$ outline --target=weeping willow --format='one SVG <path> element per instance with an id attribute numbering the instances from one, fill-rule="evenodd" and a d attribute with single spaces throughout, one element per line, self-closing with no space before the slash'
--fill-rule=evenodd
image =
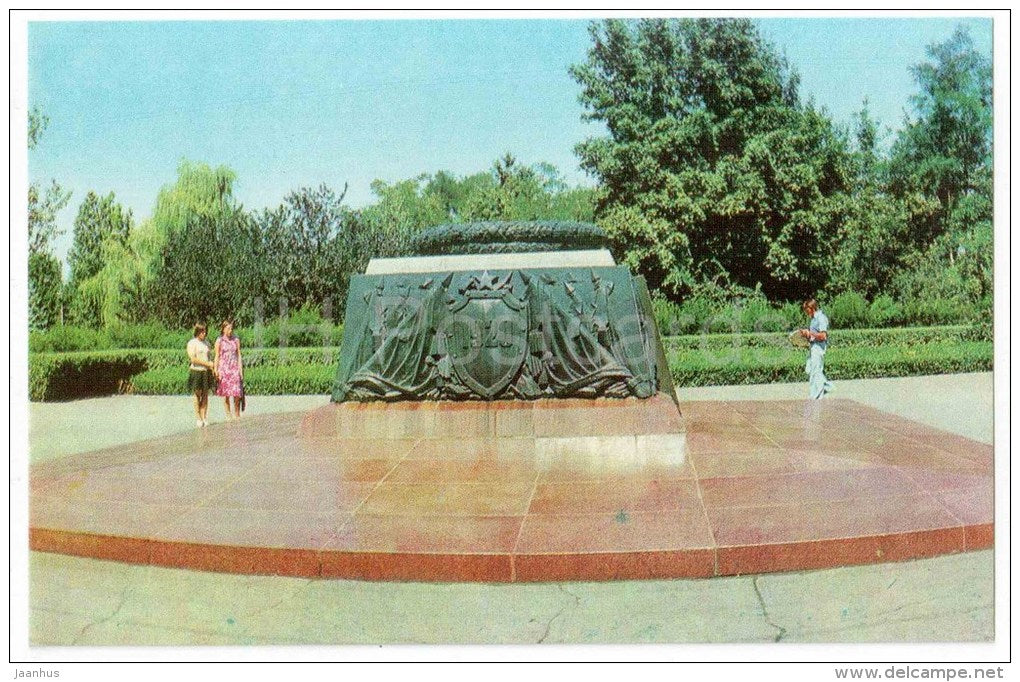
<path id="1" fill-rule="evenodd" d="M 80 283 L 77 293 L 83 303 L 97 312 L 102 326 L 107 327 L 128 321 L 139 312 L 145 316 L 143 294 L 155 279 L 168 238 L 177 231 L 184 230 L 192 220 L 215 220 L 236 208 L 232 193 L 235 173 L 225 166 L 213 168 L 203 163 L 192 163 L 184 160 L 178 168 L 178 178 L 174 184 L 164 186 L 159 192 L 152 217 L 131 230 L 125 242 L 115 238 L 106 238 L 102 245 L 103 266 L 98 272 Z"/>

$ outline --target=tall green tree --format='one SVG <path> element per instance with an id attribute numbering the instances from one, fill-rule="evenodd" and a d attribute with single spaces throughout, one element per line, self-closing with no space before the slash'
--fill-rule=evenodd
<path id="1" fill-rule="evenodd" d="M 829 287 L 833 292 L 852 291 L 871 297 L 888 291 L 891 280 L 901 268 L 907 245 L 905 237 L 907 218 L 904 204 L 888 192 L 888 155 L 883 150 L 883 139 L 886 134 L 871 114 L 866 97 L 861 109 L 853 115 L 852 127 L 853 147 L 851 161 L 851 186 L 845 218 L 839 226 L 834 241 L 838 245 L 832 257 Z"/>
<path id="2" fill-rule="evenodd" d="M 255 262 L 261 242 L 257 229 L 233 195 L 234 172 L 225 166 L 213 168 L 207 164 L 182 161 L 175 184 L 163 186 L 158 195 L 152 216 L 134 249 L 143 252 L 142 284 L 138 288 L 144 295 L 135 303 L 167 325 L 189 326 L 199 319 L 232 316 L 246 317 L 253 291 L 252 278 L 256 277 Z"/>
<path id="3" fill-rule="evenodd" d="M 29 253 L 49 252 L 52 241 L 61 234 L 56 222 L 56 215 L 69 203 L 71 192 L 62 188 L 54 179 L 44 188 L 38 183 L 31 183 L 28 190 L 28 229 Z M 28 114 L 28 147 L 30 151 L 37 146 L 49 122 L 49 118 L 38 108 L 33 108 Z"/>
<path id="4" fill-rule="evenodd" d="M 242 210 L 232 196 L 233 171 L 224 166 L 213 168 L 206 164 L 181 161 L 176 181 L 163 187 L 157 197 L 152 216 L 130 229 L 125 240 L 115 238 L 103 240 L 101 250 L 102 267 L 93 275 L 82 280 L 76 291 L 97 309 L 100 322 L 103 326 L 154 319 L 179 324 L 183 320 L 194 320 L 194 301 L 207 294 L 208 282 L 189 294 L 187 301 L 178 301 L 175 297 L 184 280 L 177 279 L 185 268 L 196 264 L 196 259 L 182 253 L 180 244 L 175 244 L 174 257 L 182 257 L 181 263 L 168 262 L 168 247 L 170 240 L 191 228 L 203 233 L 200 227 L 224 222 L 237 223 L 228 221 Z M 195 237 L 189 242 L 195 251 L 211 248 Z M 188 272 L 187 280 L 190 287 L 197 279 Z M 230 266 L 225 259 L 223 267 Z"/>
<path id="5" fill-rule="evenodd" d="M 60 263 L 52 254 L 52 242 L 60 233 L 56 219 L 58 214 L 70 200 L 71 192 L 63 189 L 54 179 L 44 190 L 39 183 L 31 183 L 28 188 L 27 205 L 29 312 L 29 326 L 33 329 L 45 329 L 61 321 L 63 300 L 62 273 Z M 28 114 L 28 147 L 30 151 L 37 146 L 49 120 L 38 108 L 33 108 Z"/>
<path id="6" fill-rule="evenodd" d="M 587 139 L 576 147 L 582 166 L 600 181 L 603 192 L 595 214 L 615 242 L 619 256 L 648 276 L 651 285 L 679 295 L 699 283 L 720 277 L 751 288 L 759 284 L 773 299 L 800 296 L 825 284 L 831 237 L 844 216 L 848 173 L 848 146 L 824 113 L 798 99 L 798 77 L 751 21 L 723 19 L 651 19 L 636 21 L 610 20 L 590 26 L 592 44 L 586 61 L 569 69 L 581 86 L 580 100 L 586 109 L 585 118 L 605 123 L 609 135 Z"/>
<path id="7" fill-rule="evenodd" d="M 251 324 L 256 299 L 261 291 L 264 265 L 259 259 L 264 253 L 261 249 L 261 236 L 254 220 L 241 209 L 212 216 L 189 215 L 184 226 L 168 235 L 155 276 L 148 292 L 148 298 L 158 320 L 171 327 L 188 328 L 197 321 L 207 321 L 214 324 L 225 318 L 233 318 L 240 324 Z"/>
<path id="8" fill-rule="evenodd" d="M 525 165 L 508 152 L 494 163 L 490 171 L 491 182 L 479 185 L 468 198 L 463 210 L 464 220 L 562 220 L 589 221 L 593 219 L 594 191 L 587 188 L 569 188 L 559 172 L 553 165 L 543 162 L 532 165 Z"/>
<path id="9" fill-rule="evenodd" d="M 100 297 L 92 295 L 96 288 L 89 286 L 86 294 L 81 284 L 95 277 L 103 268 L 106 256 L 118 247 L 122 248 L 126 245 L 133 223 L 131 211 L 118 204 L 113 193 L 100 197 L 90 190 L 80 207 L 74 223 L 73 243 L 69 255 L 70 274 L 69 289 L 70 318 L 77 324 L 95 327 L 102 323 L 101 311 L 103 303 Z M 108 240 L 116 244 L 104 245 Z"/>
<path id="10" fill-rule="evenodd" d="M 911 69 L 920 90 L 911 100 L 913 110 L 891 151 L 889 190 L 903 202 L 907 215 L 906 239 L 912 250 L 905 258 L 903 271 L 895 278 L 897 293 L 909 299 L 934 296 L 957 299 L 969 305 L 990 301 L 992 285 L 993 202 L 992 125 L 992 67 L 990 58 L 976 49 L 968 32 L 959 27 L 948 40 L 928 46 L 928 60 Z"/>
<path id="11" fill-rule="evenodd" d="M 29 312 L 28 321 L 30 330 L 45 330 L 55 325 L 60 321 L 62 305 L 62 281 L 61 264 L 53 255 L 45 251 L 41 251 L 28 254 L 28 294 Z"/>
<path id="12" fill-rule="evenodd" d="M 338 194 L 324 184 L 316 188 L 302 188 L 289 194 L 278 209 L 263 211 L 257 218 L 260 233 L 264 243 L 264 256 L 261 260 L 261 268 L 264 278 L 265 315 L 275 315 L 282 300 L 290 311 L 305 307 L 318 308 L 331 319 L 338 319 L 342 314 L 351 275 L 362 271 L 378 246 L 357 213 L 344 204 L 346 187 Z"/>
<path id="13" fill-rule="evenodd" d="M 915 193 L 937 200 L 940 208 L 937 223 L 948 218 L 959 201 L 969 194 L 981 190 L 991 170 L 992 134 L 992 68 L 990 58 L 976 50 L 967 29 L 958 28 L 949 40 L 928 47 L 929 60 L 911 68 L 920 91 L 910 99 L 913 110 L 893 148 L 891 163 L 891 189 L 901 195 Z M 945 226 L 936 224 L 934 230 Z"/>

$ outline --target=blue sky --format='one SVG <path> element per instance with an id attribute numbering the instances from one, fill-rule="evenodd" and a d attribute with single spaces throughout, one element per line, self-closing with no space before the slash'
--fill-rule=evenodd
<path id="1" fill-rule="evenodd" d="M 571 183 L 591 183 L 577 166 L 572 146 L 601 128 L 581 121 L 578 87 L 566 72 L 568 65 L 583 60 L 589 43 L 586 20 L 509 20 L 501 21 L 48 22 L 29 25 L 29 105 L 42 107 L 51 123 L 29 158 L 31 180 L 55 178 L 74 194 L 58 221 L 67 232 L 56 244 L 57 256 L 66 257 L 77 207 L 88 191 L 112 192 L 141 219 L 150 215 L 159 187 L 172 181 L 181 158 L 231 166 L 237 173 L 236 194 L 248 208 L 276 206 L 291 189 L 324 183 L 339 190 L 348 183 L 347 201 L 356 207 L 372 201 L 371 180 L 394 181 L 442 169 L 465 175 L 488 168 L 495 158 L 508 150 L 527 163 L 546 161 L 556 165 Z M 908 97 L 915 89 L 908 67 L 925 59 L 925 45 L 948 38 L 958 23 L 968 26 L 978 48 L 991 55 L 992 20 L 957 18 L 758 19 L 761 29 L 786 55 L 802 76 L 801 94 L 827 109 L 837 122 L 846 123 L 867 95 L 874 115 L 891 130 L 900 127 Z"/>

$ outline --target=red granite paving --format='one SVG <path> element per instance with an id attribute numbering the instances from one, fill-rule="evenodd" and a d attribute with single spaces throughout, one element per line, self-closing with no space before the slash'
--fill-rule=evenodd
<path id="1" fill-rule="evenodd" d="M 137 563 L 226 572 L 367 579 L 492 582 L 690 577 L 796 570 L 909 559 L 990 547 L 994 541 L 992 447 L 847 400 L 699 402 L 682 405 L 683 420 L 667 397 L 643 401 L 538 401 L 534 403 L 468 403 L 329 405 L 307 414 L 268 415 L 33 465 L 31 474 L 30 542 L 33 549 Z M 686 421 L 686 449 L 677 444 Z"/>

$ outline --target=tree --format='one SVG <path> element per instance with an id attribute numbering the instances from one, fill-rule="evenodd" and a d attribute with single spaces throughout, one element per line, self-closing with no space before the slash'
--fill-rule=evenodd
<path id="1" fill-rule="evenodd" d="M 323 184 L 316 189 L 304 188 L 290 193 L 278 209 L 265 211 L 257 218 L 260 233 L 265 244 L 263 264 L 267 302 L 274 306 L 282 299 L 291 310 L 304 307 L 327 308 L 330 317 L 340 317 L 351 275 L 364 270 L 372 253 L 372 243 L 358 215 L 343 203 L 347 186 L 338 194 Z"/>
<path id="2" fill-rule="evenodd" d="M 56 220 L 57 215 L 70 201 L 71 192 L 63 189 L 54 179 L 50 183 L 44 191 L 38 183 L 31 183 L 28 190 L 28 239 L 29 253 L 48 253 L 51 243 L 60 233 Z M 28 121 L 28 148 L 32 151 L 37 145 L 50 120 L 36 107 L 29 112 Z"/>
<path id="3" fill-rule="evenodd" d="M 379 232 L 382 236 L 381 247 L 385 250 L 375 255 L 402 255 L 407 253 L 412 237 L 423 229 L 439 224 L 491 220 L 592 220 L 595 190 L 583 187 L 569 188 L 555 167 L 547 163 L 525 165 L 508 152 L 493 164 L 489 171 L 458 177 L 446 171 L 440 171 L 433 175 L 423 174 L 415 178 L 390 184 L 377 179 L 371 187 L 380 200 L 363 210 L 361 215 L 370 230 Z"/>
<path id="4" fill-rule="evenodd" d="M 990 59 L 976 50 L 968 32 L 962 27 L 957 29 L 948 41 L 930 46 L 927 51 L 931 61 L 916 65 L 911 70 L 921 91 L 910 99 L 914 109 L 914 118 L 908 118 L 893 148 L 891 170 L 892 189 L 901 195 L 913 192 L 937 198 L 941 208 L 941 216 L 944 220 L 962 197 L 980 189 L 991 167 L 992 123 L 992 69 Z"/>
<path id="5" fill-rule="evenodd" d="M 843 217 L 849 158 L 845 142 L 824 113 L 798 100 L 798 77 L 749 20 L 709 19 L 652 19 L 636 21 L 610 20 L 590 26 L 592 44 L 586 61 L 569 69 L 582 88 L 580 98 L 586 109 L 585 119 L 605 122 L 609 136 L 590 138 L 575 147 L 582 166 L 603 185 L 595 216 L 611 236 L 619 256 L 646 275 L 653 287 L 661 287 L 675 295 L 690 291 L 696 284 L 721 277 L 751 288 L 759 284 L 771 298 L 789 298 L 809 293 L 823 284 L 831 247 L 827 240 Z"/>
<path id="6" fill-rule="evenodd" d="M 186 265 L 194 262 L 189 256 L 180 263 L 168 263 L 168 245 L 173 238 L 192 228 L 205 235 L 199 227 L 230 221 L 242 210 L 232 197 L 233 171 L 223 165 L 217 168 L 185 160 L 180 163 L 176 182 L 163 187 L 158 194 L 152 217 L 129 229 L 123 241 L 117 235 L 122 234 L 124 213 L 119 227 L 113 230 L 114 236 L 102 240 L 100 269 L 94 274 L 81 280 L 76 289 L 76 294 L 94 310 L 103 326 L 154 319 L 180 324 L 194 323 L 195 300 L 208 296 L 209 280 L 185 271 Z M 185 282 L 199 289 L 186 293 L 186 301 L 178 298 L 176 292 Z M 209 251 L 211 246 L 194 237 L 190 242 L 195 250 Z M 228 255 L 223 254 L 219 270 L 229 270 L 234 266 Z M 117 211 L 110 206 L 110 215 L 115 216 Z M 217 314 L 228 314 L 226 310 L 217 310 Z M 109 224 L 115 225 L 117 221 L 110 217 Z"/>
<path id="7" fill-rule="evenodd" d="M 373 256 L 399 256 L 408 254 L 412 237 L 426 227 L 446 222 L 456 221 L 461 208 L 457 203 L 460 199 L 460 193 L 451 175 L 445 173 L 439 184 L 429 192 L 430 178 L 426 173 L 416 177 L 391 184 L 378 179 L 372 182 L 371 189 L 380 200 L 361 211 L 361 217 L 369 230 L 378 234 L 380 251 Z"/>
<path id="8" fill-rule="evenodd" d="M 193 163 L 185 160 L 179 165 L 177 181 L 160 189 L 151 219 L 141 239 L 134 244 L 136 252 L 143 254 L 143 266 L 138 274 L 142 282 L 132 288 L 142 293 L 136 298 L 137 312 L 145 311 L 167 324 L 189 327 L 197 319 L 232 316 L 250 319 L 253 294 L 259 288 L 251 279 L 258 276 L 255 264 L 261 240 L 254 224 L 233 197 L 234 172 L 225 166 L 213 167 L 203 163 Z"/>
<path id="9" fill-rule="evenodd" d="M 30 329 L 45 329 L 61 321 L 63 293 L 61 264 L 51 253 L 52 241 L 60 234 L 56 221 L 57 214 L 69 201 L 71 193 L 64 190 L 54 179 L 43 192 L 37 183 L 31 183 L 28 190 L 28 213 L 27 217 L 28 245 L 29 323 Z M 33 108 L 28 114 L 28 148 L 32 151 L 36 147 L 48 123 L 48 118 L 37 108 Z"/>
<path id="10" fill-rule="evenodd" d="M 467 200 L 463 213 L 464 220 L 563 220 L 590 221 L 593 217 L 593 190 L 585 188 L 569 188 L 554 165 L 542 162 L 529 166 L 522 164 L 509 152 L 494 163 L 490 172 L 491 182 L 479 185 Z"/>
<path id="11" fill-rule="evenodd" d="M 34 252 L 29 254 L 28 262 L 29 326 L 30 330 L 46 330 L 60 321 L 62 296 L 61 269 L 60 262 L 48 252 Z"/>
<path id="12" fill-rule="evenodd" d="M 904 259 L 905 267 L 895 279 L 895 289 L 904 298 L 933 297 L 954 298 L 968 305 L 986 305 L 990 300 L 992 284 L 993 204 L 992 170 L 992 70 L 990 58 L 976 51 L 968 31 L 959 27 L 948 40 L 928 47 L 929 60 L 911 69 L 920 90 L 911 100 L 914 115 L 907 120 L 891 151 L 889 189 L 905 206 L 907 224 L 904 239 L 911 248 Z"/>
<path id="13" fill-rule="evenodd" d="M 888 192 L 888 159 L 881 149 L 882 131 L 870 112 L 867 97 L 861 109 L 854 115 L 852 133 L 855 144 L 851 157 L 851 190 L 844 219 L 839 226 L 835 238 L 837 246 L 833 255 L 830 276 L 830 288 L 835 291 L 852 291 L 872 297 L 888 290 L 891 280 L 902 267 L 905 250 L 906 211 L 903 204 Z"/>
<path id="14" fill-rule="evenodd" d="M 76 324 L 95 327 L 100 325 L 102 301 L 93 296 L 83 296 L 79 291 L 82 283 L 94 277 L 102 270 L 105 257 L 117 246 L 122 247 L 126 245 L 132 226 L 131 210 L 126 210 L 116 202 L 113 192 L 102 198 L 90 191 L 81 205 L 74 223 L 74 240 L 69 254 L 70 276 L 69 286 L 70 296 L 70 315 Z M 111 240 L 117 243 L 104 248 L 104 244 Z"/>
<path id="15" fill-rule="evenodd" d="M 212 216 L 189 215 L 186 223 L 168 236 L 148 297 L 158 319 L 169 326 L 188 328 L 198 320 L 215 321 L 232 317 L 239 324 L 250 324 L 253 319 L 254 304 L 262 289 L 261 237 L 254 220 L 241 209 Z"/>

